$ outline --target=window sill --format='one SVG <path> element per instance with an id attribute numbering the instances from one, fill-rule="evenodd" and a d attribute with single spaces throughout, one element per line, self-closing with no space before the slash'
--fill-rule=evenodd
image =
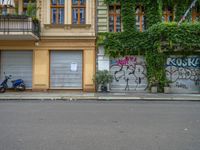
<path id="1" fill-rule="evenodd" d="M 91 24 L 69 24 L 65 26 L 68 26 L 66 27 L 73 28 L 90 28 L 91 26 Z"/>
<path id="2" fill-rule="evenodd" d="M 48 29 L 49 28 L 64 28 L 66 26 L 63 24 L 44 24 L 44 27 Z"/>
<path id="3" fill-rule="evenodd" d="M 54 24 L 44 24 L 44 26 L 46 29 L 53 28 L 62 28 L 66 29 L 77 28 L 83 28 L 87 29 L 91 28 L 91 24 L 64 24 L 60 25 L 58 24 L 52 25 Z"/>

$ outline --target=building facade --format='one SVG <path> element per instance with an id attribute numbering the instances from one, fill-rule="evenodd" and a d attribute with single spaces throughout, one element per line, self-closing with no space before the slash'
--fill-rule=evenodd
<path id="1" fill-rule="evenodd" d="M 147 71 L 146 64 L 144 56 L 126 56 L 122 58 L 118 58 L 114 59 L 109 57 L 105 55 L 105 50 L 103 45 L 99 44 L 98 49 L 97 61 L 98 65 L 98 70 L 109 70 L 113 74 L 114 80 L 110 86 L 110 90 L 114 92 L 116 91 L 123 92 L 149 92 L 148 88 Z M 193 55 L 189 55 L 183 58 L 181 54 L 177 55 L 172 53 L 168 58 L 165 66 L 166 68 L 166 75 L 167 79 L 171 81 L 171 93 L 200 93 L 200 59 L 199 54 Z M 123 30 L 121 6 L 119 3 L 114 3 L 108 4 L 104 3 L 104 0 L 97 0 L 97 27 L 98 33 L 111 32 L 122 32 Z M 142 3 L 135 4 L 135 25 L 139 32 L 143 32 L 146 28 L 145 24 L 146 20 L 144 7 Z M 175 9 L 171 8 L 173 6 L 163 5 L 162 12 L 162 22 L 168 22 L 175 21 Z M 192 22 L 199 21 L 200 15 L 200 7 L 198 2 L 191 10 L 189 16 L 189 20 Z M 189 6 L 184 9 L 185 12 Z"/>
<path id="2" fill-rule="evenodd" d="M 14 79 L 20 78 L 24 79 L 27 89 L 36 90 L 62 89 L 69 90 L 95 91 L 95 85 L 92 79 L 97 67 L 98 70 L 108 70 L 113 74 L 114 80 L 109 89 L 114 92 L 148 92 L 148 85 L 146 64 L 144 56 L 126 56 L 122 58 L 113 59 L 106 56 L 104 47 L 100 44 L 96 49 L 96 30 L 98 33 L 109 32 L 123 32 L 123 27 L 121 11 L 121 6 L 119 3 L 107 4 L 102 0 L 11 0 L 10 3 L 0 4 L 0 79 L 4 79 L 5 74 L 11 74 Z M 173 93 L 200 93 L 199 64 L 200 60 L 199 55 L 191 55 L 186 58 L 176 55 L 172 55 L 167 59 L 166 66 L 166 76 L 173 82 L 171 85 Z M 146 26 L 145 7 L 139 2 L 135 7 L 135 14 L 136 28 L 141 32 L 146 31 Z M 163 6 L 162 21 L 167 22 L 176 20 L 175 14 L 172 6 Z M 200 5 L 196 5 L 191 12 L 191 21 L 200 21 Z"/>
<path id="3" fill-rule="evenodd" d="M 13 78 L 24 78 L 27 89 L 38 90 L 61 89 L 69 90 L 95 91 L 95 86 L 92 79 L 96 69 L 96 55 L 95 44 L 96 40 L 95 25 L 95 16 L 96 12 L 95 10 L 96 2 L 93 0 L 32 0 L 31 2 L 28 0 L 15 0 L 15 7 L 8 8 L 6 12 L 10 15 L 0 15 L 0 56 L 1 64 L 0 68 L 2 80 L 4 77 L 4 73 L 13 75 Z M 36 17 L 30 15 L 34 12 L 34 8 L 36 12 Z M 29 17 L 23 15 L 28 13 Z"/>
<path id="4" fill-rule="evenodd" d="M 146 78 L 147 72 L 144 57 L 142 56 L 127 56 L 123 58 L 118 58 L 114 59 L 109 57 L 105 55 L 105 50 L 103 46 L 99 44 L 98 49 L 97 60 L 98 66 L 98 70 L 109 70 L 112 74 L 114 78 L 113 82 L 111 83 L 109 88 L 111 92 L 147 92 L 147 88 L 148 84 L 147 77 Z M 121 32 L 123 31 L 123 27 L 121 15 L 121 6 L 119 3 L 115 3 L 112 5 L 108 5 L 104 3 L 104 0 L 97 0 L 97 22 L 98 26 L 97 27 L 98 33 L 109 32 Z M 136 8 L 136 26 L 139 31 L 145 30 L 144 29 L 144 12 L 143 7 L 138 5 Z"/>

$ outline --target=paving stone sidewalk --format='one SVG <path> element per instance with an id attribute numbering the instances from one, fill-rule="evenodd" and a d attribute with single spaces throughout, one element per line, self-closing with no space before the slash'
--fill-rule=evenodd
<path id="1" fill-rule="evenodd" d="M 149 93 L 111 93 L 112 92 L 106 93 L 96 93 L 76 92 L 72 92 L 68 91 L 66 92 L 62 92 L 58 91 L 60 92 L 11 92 L 1 93 L 0 96 L 0 100 L 157 100 L 176 101 L 200 101 L 200 94 L 167 94 L 159 93 L 155 94 Z"/>

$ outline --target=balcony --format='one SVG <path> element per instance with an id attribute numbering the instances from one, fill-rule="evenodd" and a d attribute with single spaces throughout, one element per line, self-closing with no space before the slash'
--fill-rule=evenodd
<path id="1" fill-rule="evenodd" d="M 39 40 L 40 36 L 40 25 L 39 21 L 33 19 L 27 16 L 13 15 L 0 15 L 0 40 Z"/>

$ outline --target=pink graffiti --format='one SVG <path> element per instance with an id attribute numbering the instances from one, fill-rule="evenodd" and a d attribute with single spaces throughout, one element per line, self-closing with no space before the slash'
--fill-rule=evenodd
<path id="1" fill-rule="evenodd" d="M 136 63 L 137 62 L 137 58 L 133 56 L 127 56 L 122 59 L 120 59 L 116 61 L 117 65 L 121 66 L 130 64 L 131 63 Z"/>

